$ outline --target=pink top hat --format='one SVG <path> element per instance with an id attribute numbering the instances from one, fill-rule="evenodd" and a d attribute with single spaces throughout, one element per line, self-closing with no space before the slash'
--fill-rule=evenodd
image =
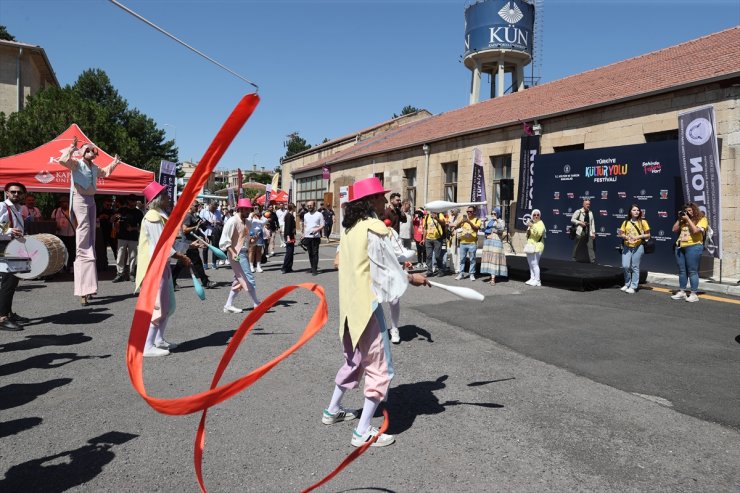
<path id="1" fill-rule="evenodd" d="M 250 199 L 248 198 L 240 198 L 238 201 L 236 208 L 237 209 L 243 208 L 247 208 L 251 209 L 253 207 Z"/>
<path id="2" fill-rule="evenodd" d="M 145 202 L 148 204 L 162 192 L 166 187 L 160 184 L 155 181 L 153 181 L 144 189 L 143 193 L 145 198 Z"/>
<path id="3" fill-rule="evenodd" d="M 391 190 L 385 190 L 379 179 L 376 177 L 371 177 L 356 182 L 350 186 L 348 202 L 353 202 L 372 195 L 389 193 Z"/>

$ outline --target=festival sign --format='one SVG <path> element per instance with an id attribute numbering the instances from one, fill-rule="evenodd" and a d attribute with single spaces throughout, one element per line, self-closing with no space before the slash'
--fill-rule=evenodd
<path id="1" fill-rule="evenodd" d="M 722 255 L 721 212 L 721 188 L 718 146 L 715 127 L 715 118 L 713 106 L 707 106 L 686 112 L 680 113 L 678 117 L 679 129 L 679 152 L 682 188 L 686 202 L 694 202 L 707 217 L 713 234 L 706 243 L 706 253 L 720 259 Z"/>
<path id="2" fill-rule="evenodd" d="M 483 162 L 483 153 L 477 148 L 473 148 L 473 173 L 470 202 L 486 202 L 486 195 Z M 477 206 L 478 216 L 482 219 L 488 215 L 488 210 L 486 205 Z"/>
<path id="3" fill-rule="evenodd" d="M 540 136 L 527 136 L 521 137 L 520 158 L 520 170 L 518 192 L 516 204 L 516 213 L 515 228 L 524 230 L 527 226 L 523 223 L 525 218 L 530 218 L 532 210 L 536 207 L 533 203 L 535 186 L 535 162 L 538 156 L 540 148 Z M 560 200 L 560 191 L 553 191 L 552 196 L 553 200 Z"/>
<path id="4" fill-rule="evenodd" d="M 160 166 L 159 178 L 158 183 L 166 187 L 169 198 L 172 205 L 175 205 L 177 201 L 177 181 L 176 176 L 177 164 L 168 161 L 162 160 Z"/>
<path id="5" fill-rule="evenodd" d="M 568 234 L 573 214 L 581 207 L 584 199 L 590 200 L 596 226 L 594 245 L 598 263 L 617 266 L 621 265 L 621 257 L 614 249 L 620 242 L 616 232 L 628 217 L 631 205 L 636 204 L 642 209 L 656 243 L 656 253 L 642 257 L 642 268 L 656 272 L 675 273 L 675 260 L 672 249 L 673 242 L 672 229 L 681 200 L 680 193 L 678 156 L 676 140 L 644 144 L 563 152 L 537 156 L 537 178 L 533 181 L 533 206 L 540 209 L 547 231 L 543 256 L 565 260 L 571 260 L 573 243 Z M 517 207 L 517 225 L 525 217 Z M 520 182 L 520 202 L 527 203 L 522 199 Z"/>

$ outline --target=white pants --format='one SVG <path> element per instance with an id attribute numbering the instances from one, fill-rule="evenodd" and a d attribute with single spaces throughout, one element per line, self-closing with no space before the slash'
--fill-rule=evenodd
<path id="1" fill-rule="evenodd" d="M 534 253 L 527 253 L 527 260 L 529 265 L 530 273 L 530 279 L 536 281 L 540 281 L 540 273 L 539 262 L 542 252 L 538 252 Z"/>

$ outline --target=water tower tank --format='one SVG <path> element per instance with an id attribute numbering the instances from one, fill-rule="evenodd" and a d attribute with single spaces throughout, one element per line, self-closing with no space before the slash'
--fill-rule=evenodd
<path id="1" fill-rule="evenodd" d="M 516 91 L 524 89 L 524 67 L 531 62 L 533 53 L 535 9 L 533 0 L 482 0 L 465 7 L 465 44 L 464 65 L 473 72 L 471 81 L 470 104 L 478 103 L 480 96 L 480 81 L 482 73 L 491 73 L 491 96 L 503 96 L 505 89 L 505 73 L 512 73 L 512 89 Z"/>

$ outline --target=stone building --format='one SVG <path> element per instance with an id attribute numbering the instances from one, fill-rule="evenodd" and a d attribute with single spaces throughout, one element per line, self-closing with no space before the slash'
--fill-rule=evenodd
<path id="1" fill-rule="evenodd" d="M 43 48 L 20 42 L 0 40 L 0 111 L 7 115 L 22 110 L 28 97 L 34 95 L 41 89 L 48 86 L 59 86 L 56 76 Z"/>
<path id="2" fill-rule="evenodd" d="M 499 183 L 502 178 L 513 178 L 518 186 L 522 122 L 533 122 L 541 135 L 541 154 L 567 150 L 590 149 L 678 139 L 678 113 L 705 105 L 713 105 L 716 116 L 717 135 L 721 145 L 722 226 L 724 237 L 724 275 L 740 274 L 740 219 L 737 153 L 740 142 L 740 56 L 740 26 L 678 45 L 441 114 L 411 122 L 393 131 L 385 132 L 329 155 L 304 156 L 301 165 L 284 170 L 284 180 L 290 172 L 295 184 L 328 168 L 331 173 L 324 190 L 334 192 L 335 208 L 338 204 L 339 187 L 372 175 L 379 176 L 387 188 L 399 191 L 419 205 L 434 200 L 470 196 L 472 177 L 472 152 L 475 147 L 483 151 L 488 203 L 499 205 Z M 515 246 L 523 244 L 522 234 L 514 234 Z M 513 229 L 512 214 L 507 219 Z"/>

